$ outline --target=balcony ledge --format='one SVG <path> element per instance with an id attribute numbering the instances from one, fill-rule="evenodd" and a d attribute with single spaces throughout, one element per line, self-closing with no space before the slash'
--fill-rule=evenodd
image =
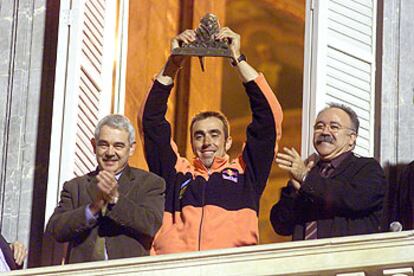
<path id="1" fill-rule="evenodd" d="M 234 275 L 412 275 L 412 267 L 414 263 L 414 231 L 405 231 L 397 233 L 386 233 L 336 238 L 307 241 L 290 242 L 216 250 L 123 259 L 108 261 L 37 268 L 11 272 L 7 275 L 145 275 Z M 395 274 L 391 271 L 398 271 Z"/>

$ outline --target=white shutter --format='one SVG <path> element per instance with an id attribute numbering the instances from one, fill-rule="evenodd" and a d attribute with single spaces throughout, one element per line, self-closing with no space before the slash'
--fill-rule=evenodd
<path id="1" fill-rule="evenodd" d="M 375 101 L 375 68 L 376 0 L 314 0 L 307 3 L 306 35 L 305 59 L 303 121 L 302 153 L 312 153 L 312 126 L 317 113 L 330 102 L 341 103 L 351 107 L 358 115 L 360 122 L 360 127 L 355 152 L 363 156 L 374 156 L 374 123 Z"/>
<path id="2" fill-rule="evenodd" d="M 96 160 L 90 142 L 94 134 L 95 127 L 99 119 L 111 111 L 112 87 L 112 73 L 114 56 L 116 1 L 112 0 L 78 0 L 74 1 L 64 0 L 61 4 L 58 51 L 52 129 L 46 214 L 46 222 L 53 211 L 59 197 L 59 193 L 64 182 L 76 176 L 82 175 L 96 168 Z"/>

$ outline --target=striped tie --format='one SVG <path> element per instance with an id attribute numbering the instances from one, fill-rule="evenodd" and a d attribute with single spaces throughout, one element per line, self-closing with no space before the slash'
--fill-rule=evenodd
<path id="1" fill-rule="evenodd" d="M 306 223 L 305 234 L 305 235 L 304 239 L 306 240 L 317 239 L 317 221 L 313 221 Z"/>
<path id="2" fill-rule="evenodd" d="M 313 221 L 306 223 L 304 240 L 305 239 L 306 240 L 317 239 L 317 221 Z M 329 162 L 321 164 L 320 175 L 325 178 L 329 177 L 333 172 L 333 167 L 331 163 Z"/>

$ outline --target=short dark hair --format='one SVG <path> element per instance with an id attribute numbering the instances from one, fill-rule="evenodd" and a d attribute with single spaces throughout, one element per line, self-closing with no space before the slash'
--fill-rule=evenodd
<path id="1" fill-rule="evenodd" d="M 328 106 L 320 111 L 318 114 L 318 116 L 323 112 L 327 110 L 328 109 L 335 108 L 343 110 L 349 117 L 351 121 L 351 128 L 354 130 L 356 134 L 358 134 L 359 126 L 360 125 L 359 121 L 358 116 L 354 110 L 350 107 L 343 104 L 337 103 L 328 103 Z"/>
<path id="2" fill-rule="evenodd" d="M 193 116 L 190 126 L 190 133 L 192 134 L 194 124 L 199 121 L 212 117 L 214 117 L 220 120 L 223 124 L 225 139 L 227 139 L 229 137 L 230 133 L 230 128 L 228 120 L 224 114 L 220 112 L 216 111 L 203 111 Z"/>

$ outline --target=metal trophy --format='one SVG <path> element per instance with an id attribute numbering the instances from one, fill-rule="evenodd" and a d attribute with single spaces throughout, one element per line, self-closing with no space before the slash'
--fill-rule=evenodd
<path id="1" fill-rule="evenodd" d="M 219 24 L 217 16 L 211 13 L 207 13 L 200 21 L 199 27 L 195 30 L 196 36 L 196 40 L 189 44 L 183 43 L 179 47 L 172 50 L 172 55 L 199 56 L 201 68 L 203 72 L 204 69 L 203 57 L 209 56 L 216 57 L 232 57 L 230 47 L 229 49 L 228 41 L 224 40 L 224 41 L 215 40 L 214 35 L 218 33 L 220 29 L 220 24 Z"/>

